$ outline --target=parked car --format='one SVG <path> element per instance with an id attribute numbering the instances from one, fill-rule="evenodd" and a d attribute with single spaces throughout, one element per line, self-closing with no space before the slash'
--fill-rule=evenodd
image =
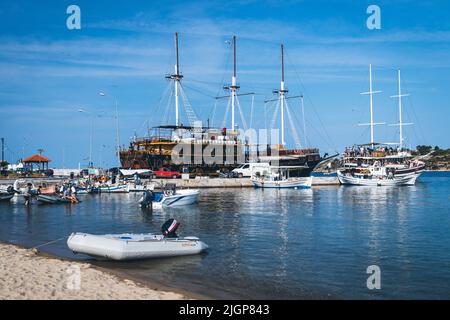
<path id="1" fill-rule="evenodd" d="M 175 179 L 181 176 L 181 173 L 177 171 L 173 171 L 167 168 L 162 168 L 153 172 L 153 178 L 173 178 Z"/>

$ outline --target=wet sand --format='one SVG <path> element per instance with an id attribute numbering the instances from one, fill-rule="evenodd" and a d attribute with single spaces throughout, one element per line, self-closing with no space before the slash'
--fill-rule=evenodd
<path id="1" fill-rule="evenodd" d="M 81 300 L 85 299 L 120 300 L 134 299 L 147 300 L 156 300 L 167 299 L 172 300 L 187 299 L 185 295 L 178 293 L 153 289 L 131 280 L 120 278 L 110 273 L 95 267 L 90 264 L 63 260 L 39 254 L 35 251 L 8 244 L 0 244 L 0 299 L 22 299 Z"/>

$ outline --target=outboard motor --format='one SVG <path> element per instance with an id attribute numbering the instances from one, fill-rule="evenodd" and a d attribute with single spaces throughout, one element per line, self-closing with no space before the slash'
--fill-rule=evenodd
<path id="1" fill-rule="evenodd" d="M 180 222 L 174 219 L 169 219 L 162 225 L 161 230 L 164 236 L 168 238 L 177 238 L 176 230 L 177 230 L 180 224 Z"/>
<path id="2" fill-rule="evenodd" d="M 152 203 L 154 199 L 154 195 L 152 191 L 147 189 L 144 192 L 144 194 L 141 201 L 140 202 L 141 207 L 148 207 L 152 208 Z"/>

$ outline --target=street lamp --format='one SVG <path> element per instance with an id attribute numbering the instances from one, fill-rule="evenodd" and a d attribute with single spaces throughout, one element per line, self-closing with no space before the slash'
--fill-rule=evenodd
<path id="1" fill-rule="evenodd" d="M 93 135 L 93 114 L 90 112 L 82 108 L 81 108 L 77 110 L 79 111 L 77 112 L 84 113 L 85 113 L 90 116 L 90 129 L 89 154 L 89 163 L 88 167 L 93 167 L 92 157 L 92 153 Z"/>
<path id="2" fill-rule="evenodd" d="M 117 158 L 118 166 L 119 168 L 121 167 L 120 156 L 120 147 L 119 128 L 119 124 L 118 105 L 118 101 L 116 97 L 107 93 L 103 91 L 100 91 L 99 94 L 100 96 L 105 97 L 109 96 L 114 99 L 115 107 L 116 128 L 116 138 Z"/>

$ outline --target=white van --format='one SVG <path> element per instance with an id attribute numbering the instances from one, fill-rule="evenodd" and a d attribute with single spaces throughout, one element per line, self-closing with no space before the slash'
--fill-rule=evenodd
<path id="1" fill-rule="evenodd" d="M 245 177 L 250 177 L 258 172 L 259 172 L 262 176 L 264 171 L 266 171 L 270 170 L 270 164 L 268 163 L 246 163 L 231 171 L 234 173 L 240 178 Z"/>

